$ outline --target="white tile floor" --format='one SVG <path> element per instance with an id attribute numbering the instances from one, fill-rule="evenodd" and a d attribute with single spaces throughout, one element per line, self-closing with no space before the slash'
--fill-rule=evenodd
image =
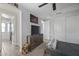
<path id="1" fill-rule="evenodd" d="M 8 42 L 4 41 L 2 44 L 2 56 L 23 56 L 19 51 L 19 48 L 15 46 L 12 45 L 11 42 L 7 41 Z M 45 43 L 42 43 L 41 45 L 36 48 L 31 52 L 30 52 L 26 55 L 25 56 L 43 56 L 44 55 Z"/>
<path id="2" fill-rule="evenodd" d="M 19 48 L 15 46 L 12 45 L 10 41 L 4 41 L 2 44 L 2 56 L 19 56 L 20 55 L 19 50 Z"/>

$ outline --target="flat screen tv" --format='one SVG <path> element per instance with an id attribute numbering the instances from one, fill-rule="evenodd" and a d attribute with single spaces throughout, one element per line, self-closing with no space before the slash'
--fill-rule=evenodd
<path id="1" fill-rule="evenodd" d="M 40 34 L 40 26 L 37 26 L 31 25 L 31 35 L 36 35 Z"/>

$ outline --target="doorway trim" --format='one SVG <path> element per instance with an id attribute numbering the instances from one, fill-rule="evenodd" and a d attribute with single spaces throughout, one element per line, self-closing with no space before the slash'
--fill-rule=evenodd
<path id="1" fill-rule="evenodd" d="M 9 14 L 13 14 L 15 16 L 14 21 L 15 19 L 14 23 L 15 31 L 15 36 L 16 42 L 13 44 L 19 46 L 20 49 L 18 50 L 21 51 L 22 43 L 22 32 L 21 34 L 22 30 L 22 26 L 21 23 L 22 25 L 21 20 L 22 22 L 21 17 L 21 11 L 19 9 L 8 4 L 0 4 L 0 12 L 2 12 Z M 1 42 L 0 46 L 2 49 L 2 39 L 0 38 L 1 41 L 0 44 Z M 0 25 L 1 23 L 1 13 L 0 14 Z M 0 30 L 0 37 L 1 35 L 1 28 Z M 5 10 L 5 11 L 4 12 L 4 10 Z M 7 13 L 7 11 L 8 11 L 8 12 Z M 15 26 L 16 26 L 16 27 L 15 28 Z"/>

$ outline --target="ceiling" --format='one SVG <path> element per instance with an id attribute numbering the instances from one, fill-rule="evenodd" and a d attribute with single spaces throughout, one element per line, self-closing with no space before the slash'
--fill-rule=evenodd
<path id="1" fill-rule="evenodd" d="M 54 14 L 53 7 L 52 9 L 52 4 L 50 3 L 40 8 L 38 6 L 44 3 L 22 3 L 21 5 L 23 6 L 35 15 L 43 19 L 52 19 L 52 18 Z M 71 10 L 70 6 L 71 8 L 73 5 L 73 9 L 74 7 L 77 8 L 74 6 L 79 6 L 79 4 L 77 3 L 56 3 L 56 9 L 57 7 L 56 12 L 61 12 L 63 10 L 64 11 L 68 11 L 65 9 L 70 8 L 67 10 Z"/>

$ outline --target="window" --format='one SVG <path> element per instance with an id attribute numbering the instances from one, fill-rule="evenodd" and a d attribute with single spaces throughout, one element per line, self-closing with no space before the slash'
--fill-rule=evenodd
<path id="1" fill-rule="evenodd" d="M 2 32 L 5 32 L 5 27 L 6 27 L 5 23 L 3 23 L 1 24 L 2 30 Z"/>
<path id="2" fill-rule="evenodd" d="M 15 25 L 11 24 L 12 30 L 13 33 L 14 31 L 14 26 Z"/>
<path id="3" fill-rule="evenodd" d="M 7 32 L 11 32 L 9 31 L 13 32 L 14 31 L 14 27 L 13 24 L 8 23 L 7 26 Z M 11 25 L 11 29 L 10 27 Z"/>
<path id="4" fill-rule="evenodd" d="M 7 32 L 10 32 L 10 24 L 8 22 L 7 27 Z"/>
<path id="5" fill-rule="evenodd" d="M 11 24 L 11 29 L 10 27 L 10 23 L 5 24 L 7 23 L 2 23 L 1 26 L 2 29 L 0 30 L 3 32 L 7 32 L 5 31 L 10 32 L 10 31 L 14 32 L 14 26 L 15 25 Z"/>

